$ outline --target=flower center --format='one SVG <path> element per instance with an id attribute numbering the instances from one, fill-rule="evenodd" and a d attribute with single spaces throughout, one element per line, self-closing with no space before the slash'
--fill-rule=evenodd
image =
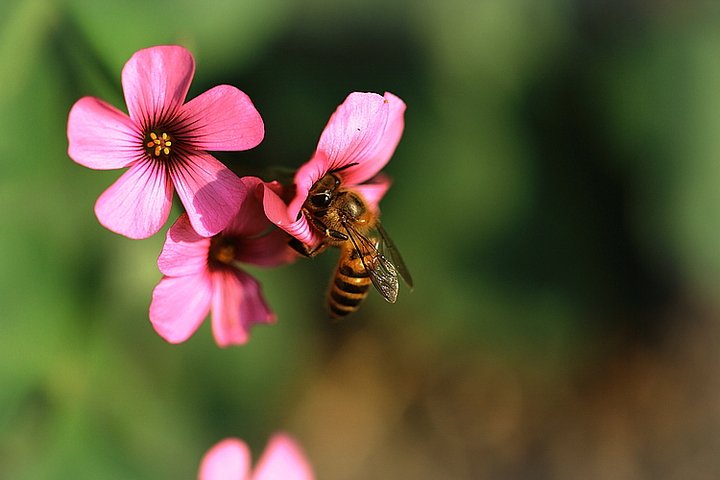
<path id="1" fill-rule="evenodd" d="M 215 254 L 215 258 L 219 261 L 228 264 L 234 259 L 235 249 L 233 245 L 223 245 Z"/>
<path id="2" fill-rule="evenodd" d="M 169 156 L 171 152 L 171 148 L 173 141 L 172 136 L 166 132 L 158 130 L 152 130 L 145 136 L 144 143 L 145 150 L 151 157 L 158 158 L 162 156 Z"/>
<path id="3" fill-rule="evenodd" d="M 234 261 L 236 247 L 233 241 L 230 239 L 225 238 L 219 235 L 212 238 L 209 254 L 210 261 L 214 261 L 229 265 Z"/>

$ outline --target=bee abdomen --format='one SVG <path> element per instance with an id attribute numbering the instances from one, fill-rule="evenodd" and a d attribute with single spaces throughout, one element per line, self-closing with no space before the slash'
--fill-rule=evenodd
<path id="1" fill-rule="evenodd" d="M 354 251 L 349 254 L 342 255 L 334 277 L 331 283 L 328 299 L 329 308 L 331 317 L 335 319 L 340 319 L 348 315 L 356 310 L 367 295 L 371 281 L 359 256 Z"/>

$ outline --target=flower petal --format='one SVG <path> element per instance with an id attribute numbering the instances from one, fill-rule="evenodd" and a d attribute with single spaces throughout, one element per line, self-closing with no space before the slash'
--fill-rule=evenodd
<path id="1" fill-rule="evenodd" d="M 264 136 L 264 125 L 261 117 L 248 96 L 234 86 L 226 85 L 219 85 L 203 93 L 190 101 L 182 107 L 179 116 L 181 120 L 181 128 L 189 132 L 187 141 L 197 149 L 213 151 L 246 150 L 257 146 L 262 140 Z"/>
<path id="2" fill-rule="evenodd" d="M 212 315 L 213 333 L 217 344 L 222 347 L 245 344 L 249 338 L 250 327 L 258 323 L 273 323 L 276 318 L 267 305 L 262 295 L 259 282 L 243 271 L 234 268 L 219 270 L 211 274 L 213 286 Z"/>
<path id="3" fill-rule="evenodd" d="M 303 243 L 312 247 L 319 245 L 323 238 L 321 234 L 316 229 L 311 227 L 306 218 L 301 214 L 297 220 L 291 219 L 288 215 L 288 207 L 283 201 L 277 193 L 267 186 L 263 186 L 262 194 L 264 210 L 269 220 L 282 229 Z"/>
<path id="4" fill-rule="evenodd" d="M 295 221 L 288 216 L 288 209 L 286 204 L 276 192 L 276 191 L 265 185 L 260 184 L 260 189 L 265 213 L 268 219 L 273 223 L 283 228 L 283 226 L 288 225 Z"/>
<path id="5" fill-rule="evenodd" d="M 404 128 L 404 113 L 406 106 L 402 100 L 393 94 L 386 92 L 384 97 L 388 103 L 389 107 L 387 122 L 384 130 L 378 143 L 375 151 L 363 161 L 356 166 L 349 167 L 340 174 L 344 182 L 349 185 L 355 185 L 363 182 L 373 176 L 383 168 L 391 158 L 401 138 Z"/>
<path id="6" fill-rule="evenodd" d="M 328 156 L 328 170 L 334 170 L 353 163 L 361 164 L 372 159 L 372 155 L 377 149 L 388 119 L 389 104 L 384 97 L 374 93 L 365 93 L 355 92 L 350 94 L 332 115 L 320 138 L 317 148 Z"/>
<path id="7" fill-rule="evenodd" d="M 141 50 L 135 53 L 124 66 L 122 73 L 122 82 L 126 102 L 130 116 L 135 122 L 140 124 L 144 127 L 159 125 L 167 121 L 177 113 L 185 100 L 195 70 L 195 62 L 189 51 L 179 46 L 172 45 L 168 46 L 157 46 Z"/>
<path id="8" fill-rule="evenodd" d="M 202 236 L 210 237 L 225 229 L 237 214 L 247 191 L 242 181 L 224 165 L 206 152 L 196 152 L 182 160 L 182 165 L 170 170 L 170 174 L 180 198 L 189 216 L 190 221 L 194 229 Z"/>
<path id="9" fill-rule="evenodd" d="M 242 441 L 236 438 L 228 438 L 214 445 L 203 457 L 199 471 L 199 480 L 247 480 L 249 471 L 251 458 L 248 446 Z"/>
<path id="10" fill-rule="evenodd" d="M 353 190 L 359 192 L 368 203 L 372 211 L 379 214 L 379 203 L 393 182 L 390 177 L 382 173 L 380 173 L 364 184 L 352 186 Z"/>
<path id="11" fill-rule="evenodd" d="M 176 277 L 197 274 L 203 272 L 207 267 L 208 254 L 211 242 L 210 238 L 199 236 L 192 227 L 187 214 L 182 214 L 167 232 L 166 240 L 158 260 L 158 267 L 163 274 Z"/>
<path id="12" fill-rule="evenodd" d="M 277 433 L 271 438 L 256 467 L 252 476 L 252 480 L 311 480 L 315 478 L 312 468 L 298 443 L 290 436 L 284 433 Z"/>
<path id="13" fill-rule="evenodd" d="M 275 230 L 275 231 L 257 238 L 244 239 L 235 257 L 238 262 L 264 267 L 272 267 L 279 266 L 294 261 L 298 255 L 288 244 L 289 237 L 287 233 L 281 230 Z"/>
<path id="14" fill-rule="evenodd" d="M 138 162 L 132 166 L 112 185 L 98 198 L 95 207 L 95 212 L 100 223 L 107 228 L 115 232 L 134 239 L 146 238 L 156 233 L 163 225 L 167 219 L 171 208 L 172 200 L 172 185 L 168 180 L 165 169 L 152 162 Z"/>
<path id="15" fill-rule="evenodd" d="M 208 314 L 210 308 L 212 296 L 211 282 L 207 274 L 204 272 L 200 274 L 180 277 L 164 277 L 155 288 L 152 295 L 152 300 L 149 310 L 149 318 L 158 334 L 170 343 L 180 343 L 188 339 L 197 329 Z"/>
<path id="16" fill-rule="evenodd" d="M 94 169 L 113 169 L 126 167 L 143 156 L 141 144 L 142 138 L 136 126 L 128 116 L 113 106 L 102 100 L 94 97 L 84 97 L 74 104 L 68 116 L 67 134 L 69 143 L 68 154 L 74 161 L 84 166 Z"/>
<path id="17" fill-rule="evenodd" d="M 244 237 L 250 237 L 258 235 L 264 232 L 272 225 L 266 216 L 261 202 L 255 194 L 260 184 L 265 183 L 257 177 L 242 177 L 241 180 L 245 187 L 247 194 L 243 197 L 238 213 L 223 231 L 224 235 L 230 235 Z M 278 188 L 274 186 L 271 188 Z"/>

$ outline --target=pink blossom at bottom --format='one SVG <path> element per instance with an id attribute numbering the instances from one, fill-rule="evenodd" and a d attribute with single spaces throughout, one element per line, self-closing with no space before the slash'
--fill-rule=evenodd
<path id="1" fill-rule="evenodd" d="M 250 470 L 251 459 L 249 447 L 242 441 L 236 438 L 228 438 L 213 446 L 205 455 L 202 460 L 199 471 L 199 480 L 311 480 L 315 478 L 313 471 L 301 448 L 293 438 L 285 433 L 276 433 L 270 440 L 252 474 Z"/>

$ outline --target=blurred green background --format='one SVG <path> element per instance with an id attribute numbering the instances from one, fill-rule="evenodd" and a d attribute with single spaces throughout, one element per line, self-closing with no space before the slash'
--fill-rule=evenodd
<path id="1" fill-rule="evenodd" d="M 720 478 L 720 3 L 695 0 L 467 0 L 449 1 L 375 0 L 133 1 L 9 0 L 0 5 L 0 479 L 193 479 L 204 451 L 227 435 L 244 438 L 257 456 L 274 430 L 287 430 L 303 444 L 320 480 L 405 479 L 679 479 Z M 152 290 L 160 278 L 155 262 L 164 240 L 164 231 L 145 241 L 132 241 L 101 228 L 92 212 L 95 199 L 121 172 L 84 169 L 67 158 L 66 120 L 71 104 L 84 95 L 96 95 L 124 109 L 120 83 L 121 67 L 137 49 L 171 42 L 191 49 L 198 64 L 190 98 L 219 83 L 232 83 L 250 95 L 266 123 L 266 140 L 254 150 L 219 157 L 240 174 L 257 174 L 271 166 L 297 167 L 308 160 L 331 113 L 350 91 L 394 92 L 408 103 L 405 135 L 386 170 L 396 181 L 383 202 L 383 223 L 401 250 L 416 282 L 415 292 L 401 291 L 397 305 L 388 305 L 374 291 L 356 315 L 336 325 L 327 320 L 324 296 L 336 252 L 274 270 L 254 270 L 279 318 L 277 325 L 256 327 L 249 345 L 222 350 L 214 344 L 207 321 L 186 344 L 168 345 L 153 331 L 147 316 Z"/>

